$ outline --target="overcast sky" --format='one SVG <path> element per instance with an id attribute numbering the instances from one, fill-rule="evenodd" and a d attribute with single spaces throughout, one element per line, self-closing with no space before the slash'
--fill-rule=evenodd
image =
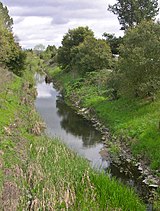
<path id="1" fill-rule="evenodd" d="M 114 4 L 117 0 L 2 0 L 1 2 L 8 7 L 10 16 L 14 19 L 14 33 L 19 37 L 21 46 L 25 48 L 32 48 L 36 45 L 40 43 L 46 45 L 54 45 L 59 46 L 64 35 L 70 29 L 80 26 L 89 26 L 94 32 L 96 37 L 102 37 L 103 32 L 113 33 L 117 36 L 123 35 L 123 33 L 120 29 L 120 26 L 116 16 L 107 10 L 109 4 Z M 160 18 L 160 15 L 157 17 Z"/>

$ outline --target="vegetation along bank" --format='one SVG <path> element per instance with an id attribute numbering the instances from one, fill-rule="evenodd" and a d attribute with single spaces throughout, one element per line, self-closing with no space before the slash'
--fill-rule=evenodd
<path id="1" fill-rule="evenodd" d="M 5 69 L 1 67 L 1 78 L 2 76 L 0 96 L 1 102 L 0 117 L 1 115 L 0 125 L 1 169 L 0 177 L 1 209 L 6 210 L 12 209 L 17 210 L 37 210 L 41 209 L 48 210 L 59 210 L 63 209 L 78 210 L 120 210 L 145 210 L 145 207 L 133 191 L 113 179 L 112 180 L 103 173 L 98 173 L 91 169 L 88 162 L 71 151 L 56 138 L 50 139 L 43 134 L 44 125 L 37 114 L 34 108 L 34 100 L 36 91 L 34 87 L 34 80 L 33 78 L 35 71 L 39 69 L 41 65 L 41 61 L 31 53 L 27 53 L 27 57 L 25 67 L 23 71 L 23 76 L 19 77 Z"/>
<path id="2" fill-rule="evenodd" d="M 157 188 L 159 186 L 160 166 L 160 126 L 160 112 L 159 108 L 160 104 L 160 80 L 159 69 L 160 65 L 159 56 L 160 44 L 159 40 L 160 34 L 160 25 L 151 21 L 143 21 L 141 24 L 127 31 L 119 48 L 119 59 L 113 57 L 111 51 L 108 40 L 99 40 L 95 38 L 93 32 L 87 27 L 81 27 L 71 30 L 63 37 L 62 44 L 53 58 L 45 59 L 45 52 L 42 53 L 41 58 L 45 60 L 47 74 L 52 77 L 55 83 L 59 86 L 63 93 L 66 101 L 77 109 L 81 113 L 94 122 L 99 129 L 103 131 L 105 136 L 104 138 L 105 142 L 113 157 L 122 156 L 134 165 L 137 165 L 145 177 L 144 182 L 150 186 Z M 104 132 L 106 128 L 110 128 L 110 133 Z"/>
<path id="3" fill-rule="evenodd" d="M 128 28 L 124 39 L 117 39 L 113 36 L 104 33 L 104 39 L 96 39 L 92 31 L 87 27 L 81 27 L 71 30 L 64 36 L 61 47 L 57 50 L 55 46 L 48 46 L 45 51 L 38 50 L 22 50 L 12 31 L 13 20 L 8 14 L 7 8 L 0 4 L 0 110 L 0 210 L 7 210 L 101 210 L 133 210 L 137 211 L 146 210 L 146 207 L 133 190 L 125 186 L 118 181 L 102 172 L 97 172 L 91 168 L 88 162 L 70 150 L 56 138 L 51 139 L 45 135 L 44 130 L 45 126 L 35 110 L 34 103 L 36 92 L 34 78 L 35 73 L 40 70 L 47 71 L 63 89 L 65 98 L 68 103 L 73 103 L 80 107 L 82 112 L 92 113 L 117 137 L 111 141 L 111 152 L 119 154 L 120 146 L 124 145 L 134 157 L 150 166 L 159 178 L 159 146 L 159 105 L 160 101 L 159 92 L 160 63 L 159 59 L 160 43 L 160 24 L 152 21 L 143 21 L 135 27 L 129 23 L 123 27 Z M 121 47 L 116 49 L 120 56 L 118 60 L 112 57 L 113 50 L 109 48 L 115 42 Z M 160 206 L 158 188 L 155 197 L 154 209 L 158 210 Z M 154 185 L 158 185 L 157 180 Z"/>
<path id="4" fill-rule="evenodd" d="M 0 22 L 0 28 L 1 32 L 0 37 L 0 77 L 0 168 L 0 210 L 91 210 L 145 210 L 145 206 L 136 195 L 133 191 L 107 176 L 102 173 L 97 173 L 89 166 L 88 162 L 72 152 L 56 138 L 50 139 L 43 133 L 44 125 L 34 109 L 34 101 L 36 94 L 34 79 L 34 75 L 42 66 L 41 60 L 31 51 L 23 51 L 15 40 L 11 29 L 12 19 L 8 16 L 8 12 L 7 8 L 0 4 L 0 15 L 2 22 Z"/>

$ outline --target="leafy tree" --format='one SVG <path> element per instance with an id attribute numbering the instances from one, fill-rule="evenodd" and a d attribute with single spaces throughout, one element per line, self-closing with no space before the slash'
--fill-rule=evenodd
<path id="1" fill-rule="evenodd" d="M 112 54 L 119 54 L 119 49 L 120 45 L 122 42 L 123 38 L 121 37 L 117 38 L 114 34 L 104 33 L 103 36 L 106 40 L 108 44 L 109 44 L 111 48 Z"/>
<path id="2" fill-rule="evenodd" d="M 58 50 L 58 55 L 57 60 L 58 58 L 58 62 L 62 67 L 64 69 L 69 69 L 72 59 L 71 52 L 72 48 L 79 45 L 81 43 L 82 43 L 87 36 L 94 36 L 93 32 L 87 27 L 78 27 L 78 28 L 67 31 L 69 32 L 63 37 L 62 44 L 62 48 L 61 46 Z"/>
<path id="3" fill-rule="evenodd" d="M 119 68 L 120 68 L 119 74 L 123 74 L 123 80 L 121 80 L 121 84 L 125 91 L 132 93 L 135 96 L 146 96 L 153 95 L 156 91 L 156 90 L 160 89 L 160 56 L 159 58 L 160 52 L 160 24 L 152 22 L 153 21 L 148 22 L 144 21 L 133 29 L 128 30 L 126 34 L 123 39 L 123 45 L 121 45 L 120 50 Z"/>
<path id="4" fill-rule="evenodd" d="M 1 22 L 5 28 L 6 28 L 11 31 L 12 30 L 13 20 L 9 15 L 9 12 L 6 6 L 2 6 L 4 5 L 0 2 L 0 18 Z"/>
<path id="5" fill-rule="evenodd" d="M 103 40 L 97 39 L 93 37 L 89 36 L 85 38 L 84 42 L 80 43 L 79 46 L 74 46 L 76 47 L 72 48 L 71 54 L 72 60 L 71 64 L 73 70 L 83 74 L 87 72 L 95 71 L 96 70 L 100 70 L 105 68 L 109 68 L 111 64 L 111 56 L 112 58 L 111 50 L 108 44 Z"/>
<path id="6" fill-rule="evenodd" d="M 112 12 L 117 15 L 118 15 L 118 19 L 120 23 L 122 26 L 121 30 L 125 30 L 129 27 L 132 27 L 138 24 L 143 20 L 150 20 L 154 19 L 156 15 L 157 15 L 159 10 L 158 7 L 158 0 L 117 0 L 117 3 L 113 5 L 109 5 L 108 10 Z"/>
<path id="7" fill-rule="evenodd" d="M 0 28 L 0 47 L 1 45 L 0 52 L 0 64 L 7 66 L 9 69 L 9 70 L 13 72 L 19 76 L 23 75 L 22 74 L 25 61 L 26 55 L 21 49 L 18 43 L 15 43 L 13 34 L 1 25 Z"/>

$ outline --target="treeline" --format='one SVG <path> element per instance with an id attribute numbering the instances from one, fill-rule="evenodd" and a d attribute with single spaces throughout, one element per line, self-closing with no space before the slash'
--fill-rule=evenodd
<path id="1" fill-rule="evenodd" d="M 113 99 L 116 99 L 122 96 L 143 97 L 154 96 L 160 88 L 160 61 L 159 57 L 160 53 L 160 26 L 159 22 L 149 21 L 142 21 L 141 23 L 134 27 L 127 30 L 123 38 L 116 38 L 112 35 L 107 34 L 103 39 L 96 39 L 92 30 L 87 27 L 79 27 L 75 29 L 69 30 L 67 34 L 63 38 L 61 47 L 56 52 L 56 48 L 49 46 L 46 51 L 42 53 L 41 58 L 49 58 L 51 64 L 52 63 L 57 62 L 64 72 L 71 72 L 75 77 L 78 76 L 85 77 L 86 73 L 95 71 L 106 70 L 106 75 L 110 69 L 109 77 L 106 78 L 106 87 L 108 95 Z M 115 50 L 118 54 L 118 59 L 115 58 L 112 53 Z"/>
<path id="2" fill-rule="evenodd" d="M 21 76 L 23 72 L 24 64 L 26 56 L 25 52 L 23 51 L 22 50 L 17 40 L 17 37 L 13 35 L 12 29 L 13 23 L 13 19 L 9 16 L 7 7 L 5 7 L 0 1 L 0 66 L 6 67 L 11 71 L 16 74 L 16 75 Z"/>
<path id="3" fill-rule="evenodd" d="M 153 97 L 160 88 L 160 57 L 159 59 L 160 51 L 160 23 L 155 21 L 155 17 L 158 13 L 158 0 L 137 1 L 133 0 L 129 2 L 126 0 L 121 1 L 117 0 L 117 3 L 109 6 L 108 10 L 119 16 L 117 17 L 122 27 L 121 29 L 126 31 L 124 37 L 115 38 L 114 34 L 104 33 L 103 35 L 103 39 L 96 39 L 92 30 L 87 27 L 79 27 L 74 29 L 70 29 L 64 36 L 62 42 L 62 46 L 56 51 L 55 45 L 52 50 L 50 45 L 44 53 L 43 51 L 42 59 L 53 52 L 52 57 L 49 57 L 51 63 L 57 62 L 64 72 L 70 72 L 75 76 L 85 77 L 85 74 L 89 72 L 104 70 L 105 69 L 108 77 L 108 70 L 110 70 L 110 74 L 106 81 L 106 87 L 108 95 L 113 99 L 117 99 L 122 96 L 141 97 Z M 114 54 L 118 54 L 116 59 Z"/>

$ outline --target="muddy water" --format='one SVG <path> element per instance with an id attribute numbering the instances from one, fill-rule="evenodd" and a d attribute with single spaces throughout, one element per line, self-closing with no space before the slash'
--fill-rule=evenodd
<path id="1" fill-rule="evenodd" d="M 36 85 L 38 94 L 35 103 L 36 108 L 39 113 L 46 124 L 46 133 L 50 136 L 55 136 L 60 138 L 61 140 L 78 154 L 84 157 L 89 160 L 92 166 L 97 169 L 103 169 L 109 172 L 111 176 L 118 178 L 123 182 L 128 185 L 134 187 L 141 197 L 147 202 L 149 191 L 142 183 L 139 179 L 140 173 L 137 169 L 130 166 L 124 161 L 118 167 L 117 165 L 103 157 L 103 153 L 100 153 L 101 149 L 103 148 L 102 137 L 101 133 L 94 128 L 91 122 L 86 120 L 81 116 L 75 113 L 75 111 L 65 103 L 63 98 L 61 94 L 54 88 L 53 84 L 46 84 L 43 76 L 36 75 Z M 150 204 L 147 210 L 152 210 L 152 206 Z"/>

